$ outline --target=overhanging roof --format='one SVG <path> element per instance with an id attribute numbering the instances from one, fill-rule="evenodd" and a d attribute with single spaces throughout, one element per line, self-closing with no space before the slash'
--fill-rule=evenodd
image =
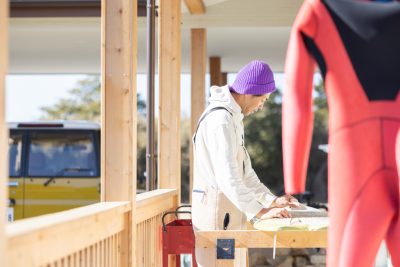
<path id="1" fill-rule="evenodd" d="M 203 27 L 207 29 L 207 56 L 220 56 L 222 61 L 222 71 L 235 72 L 242 66 L 252 59 L 258 58 L 270 63 L 274 71 L 282 71 L 290 29 L 291 25 L 302 2 L 301 0 L 204 0 L 208 11 L 203 15 L 189 15 L 182 3 L 182 72 L 190 72 L 190 28 L 198 28 Z M 10 73 L 100 73 L 100 17 L 15 18 L 15 17 L 10 20 Z M 144 17 L 138 19 L 138 71 L 144 73 L 146 69 L 145 59 L 146 55 L 146 22 Z"/>

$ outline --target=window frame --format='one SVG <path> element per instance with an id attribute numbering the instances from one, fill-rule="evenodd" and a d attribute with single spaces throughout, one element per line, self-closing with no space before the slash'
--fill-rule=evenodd
<path id="1" fill-rule="evenodd" d="M 57 179 L 62 178 L 79 179 L 79 178 L 98 179 L 100 176 L 100 144 L 99 140 L 98 135 L 99 130 L 93 129 L 84 129 L 80 130 L 76 129 L 32 129 L 30 130 L 24 130 L 27 132 L 25 162 L 26 160 L 25 169 L 25 177 L 30 178 L 52 178 Z M 70 134 L 89 134 L 93 143 L 93 147 L 95 154 L 95 160 L 96 166 L 95 173 L 93 176 L 83 175 L 75 176 L 67 175 L 29 175 L 29 170 L 30 152 L 32 137 L 36 134 L 61 134 L 61 135 L 65 134 L 69 135 Z"/>
<path id="2" fill-rule="evenodd" d="M 9 137 L 10 139 L 12 135 L 21 135 L 21 164 L 20 168 L 19 173 L 18 175 L 11 175 L 10 168 L 10 162 L 8 162 L 8 175 L 11 178 L 20 178 L 24 177 L 25 173 L 25 165 L 26 153 L 26 149 L 25 145 L 27 136 L 26 137 L 26 132 L 23 130 L 15 129 L 13 129 L 9 131 Z M 9 154 L 10 147 L 8 143 L 8 152 Z M 10 160 L 10 155 L 8 155 L 8 161 Z"/>

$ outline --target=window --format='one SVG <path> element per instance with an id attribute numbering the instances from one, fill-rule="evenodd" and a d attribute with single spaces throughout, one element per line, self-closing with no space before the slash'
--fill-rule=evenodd
<path id="1" fill-rule="evenodd" d="M 28 168 L 28 176 L 55 177 L 95 177 L 99 176 L 98 163 L 93 133 L 89 132 L 67 131 L 49 131 L 45 132 L 31 132 L 30 137 Z"/>

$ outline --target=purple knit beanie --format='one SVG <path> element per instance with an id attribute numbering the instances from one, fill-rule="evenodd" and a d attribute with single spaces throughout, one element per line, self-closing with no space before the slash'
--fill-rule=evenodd
<path id="1" fill-rule="evenodd" d="M 254 60 L 242 68 L 237 75 L 235 80 L 231 86 L 229 86 L 230 91 L 240 94 L 262 95 L 265 94 L 270 93 L 276 90 L 274 78 L 273 73 L 270 68 L 266 63 L 259 60 Z"/>

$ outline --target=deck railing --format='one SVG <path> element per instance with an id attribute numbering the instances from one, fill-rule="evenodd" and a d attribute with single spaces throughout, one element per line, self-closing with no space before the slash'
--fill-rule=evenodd
<path id="1" fill-rule="evenodd" d="M 177 208 L 177 190 L 172 190 L 162 189 L 141 194 L 137 196 L 136 210 L 137 236 L 137 241 L 136 245 L 137 251 L 137 266 L 150 267 L 157 267 L 161 266 L 162 255 L 161 250 L 160 230 L 161 224 L 161 218 L 164 212 Z"/>
<path id="2" fill-rule="evenodd" d="M 9 265 L 13 267 L 43 266 L 48 267 L 112 267 L 121 266 L 126 267 L 131 257 L 129 247 L 129 235 L 131 204 L 127 202 L 103 202 L 92 205 L 71 210 L 18 221 L 9 224 L 6 229 Z M 177 206 L 177 195 L 176 190 L 163 189 L 137 195 L 135 218 L 137 225 L 136 248 L 132 251 L 136 251 L 137 266 L 161 266 L 161 260 L 159 232 L 163 212 L 173 209 Z"/>

